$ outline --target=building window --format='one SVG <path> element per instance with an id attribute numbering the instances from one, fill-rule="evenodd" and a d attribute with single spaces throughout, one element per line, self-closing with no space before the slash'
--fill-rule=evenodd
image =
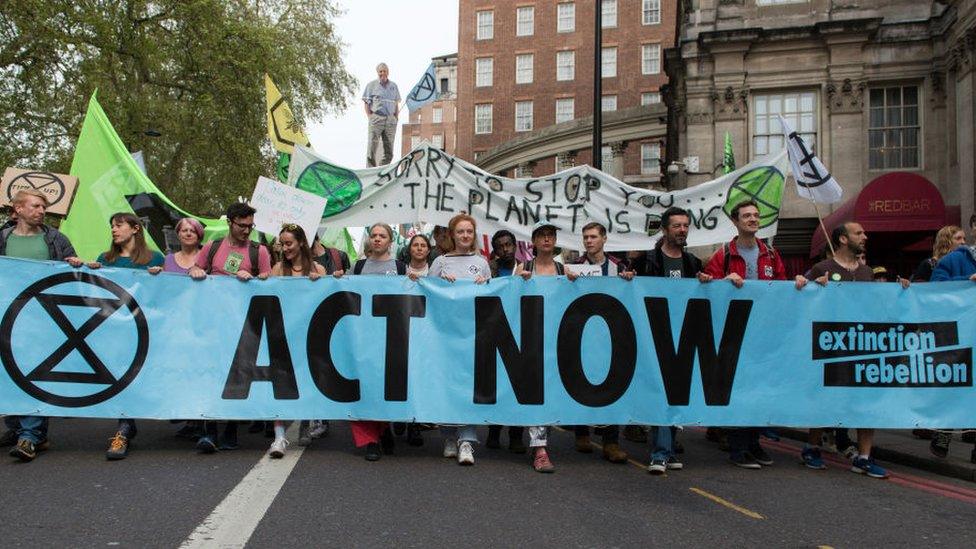
<path id="1" fill-rule="evenodd" d="M 516 71 L 515 80 L 516 84 L 525 84 L 532 83 L 534 76 L 533 66 L 534 62 L 534 54 L 521 54 L 516 56 Z"/>
<path id="2" fill-rule="evenodd" d="M 487 40 L 493 38 L 493 11 L 489 10 L 485 11 L 477 11 L 477 40 Z"/>
<path id="3" fill-rule="evenodd" d="M 488 103 L 489 104 L 479 104 L 475 105 L 475 134 L 488 134 L 492 133 L 492 104 Z"/>
<path id="4" fill-rule="evenodd" d="M 661 103 L 661 96 L 660 92 L 643 92 L 641 95 L 641 105 L 644 106 L 659 103 Z"/>
<path id="5" fill-rule="evenodd" d="M 421 137 L 417 135 L 412 135 L 410 139 L 410 148 L 412 149 L 416 149 L 421 142 Z"/>
<path id="6" fill-rule="evenodd" d="M 869 143 L 869 169 L 920 168 L 918 137 L 920 133 L 918 87 L 914 86 L 875 88 L 870 90 Z"/>
<path id="7" fill-rule="evenodd" d="M 601 110 L 605 112 L 610 111 L 617 111 L 617 95 L 603 95 L 601 98 Z"/>
<path id="8" fill-rule="evenodd" d="M 533 101 L 517 101 L 515 104 L 515 131 L 520 132 L 531 131 L 533 127 Z"/>
<path id="9" fill-rule="evenodd" d="M 641 47 L 642 56 L 641 54 L 641 64 L 642 74 L 647 75 L 656 74 L 660 74 L 660 64 L 661 48 L 660 44 L 644 44 Z"/>
<path id="10" fill-rule="evenodd" d="M 557 71 L 556 76 L 557 81 L 570 81 L 574 79 L 575 69 L 575 51 L 559 51 L 556 55 L 556 67 Z"/>
<path id="11" fill-rule="evenodd" d="M 516 178 L 525 178 L 527 175 L 526 170 L 520 165 L 519 165 L 514 168 L 513 173 L 513 177 Z"/>
<path id="12" fill-rule="evenodd" d="M 555 172 L 557 172 L 573 167 L 572 162 L 568 160 L 564 162 L 563 159 L 563 155 L 557 154 L 554 158 L 554 166 Z"/>
<path id="13" fill-rule="evenodd" d="M 483 155 L 484 151 L 474 151 L 473 153 L 473 157 L 475 161 L 478 161 Z"/>
<path id="14" fill-rule="evenodd" d="M 574 98 L 564 98 L 562 99 L 557 99 L 555 103 L 555 123 L 559 123 L 573 120 L 575 115 L 575 105 Z"/>
<path id="15" fill-rule="evenodd" d="M 602 0 L 601 9 L 601 28 L 612 28 L 617 27 L 617 0 Z"/>
<path id="16" fill-rule="evenodd" d="M 660 174 L 661 152 L 660 144 L 654 143 L 645 143 L 641 145 L 641 174 L 646 175 L 653 175 Z"/>
<path id="17" fill-rule="evenodd" d="M 490 87 L 493 83 L 493 58 L 489 57 L 484 58 L 476 58 L 476 87 Z"/>
<path id="18" fill-rule="evenodd" d="M 440 78 L 440 95 L 446 95 L 450 94 L 450 87 L 449 82 L 450 82 L 449 78 Z"/>
<path id="19" fill-rule="evenodd" d="M 432 137 L 432 146 L 439 149 L 443 149 L 443 142 L 444 138 L 443 134 L 434 134 Z"/>
<path id="20" fill-rule="evenodd" d="M 573 32 L 575 29 L 575 3 L 569 2 L 557 4 L 557 32 Z"/>
<path id="21" fill-rule="evenodd" d="M 800 136 L 812 152 L 816 147 L 817 140 L 816 121 L 818 117 L 815 92 L 797 92 L 780 94 L 756 95 L 754 99 L 753 136 L 753 158 L 763 157 L 775 154 L 784 148 L 784 136 L 777 116 L 781 114 Z"/>
<path id="22" fill-rule="evenodd" d="M 617 73 L 617 47 L 603 47 L 601 53 L 601 57 L 602 61 L 601 66 L 601 76 L 604 78 L 616 77 Z"/>
<path id="23" fill-rule="evenodd" d="M 534 34 L 534 7 L 531 6 L 517 8 L 517 36 L 530 36 Z"/>
<path id="24" fill-rule="evenodd" d="M 433 107 L 432 112 L 432 123 L 443 123 L 443 111 L 441 107 Z"/>
<path id="25" fill-rule="evenodd" d="M 661 21 L 661 5 L 660 0 L 642 0 L 642 25 L 648 25 L 659 24 Z"/>
<path id="26" fill-rule="evenodd" d="M 608 173 L 612 171 L 614 162 L 614 158 L 611 146 L 601 146 L 601 170 Z"/>

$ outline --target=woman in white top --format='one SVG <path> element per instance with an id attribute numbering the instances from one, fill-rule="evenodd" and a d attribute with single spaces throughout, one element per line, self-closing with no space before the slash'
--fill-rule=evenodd
<path id="1" fill-rule="evenodd" d="M 408 256 L 407 275 L 413 280 L 417 280 L 418 277 L 423 277 L 428 275 L 430 264 L 429 258 L 431 249 L 430 242 L 425 234 L 416 234 L 409 240 L 408 247 Z"/>
<path id="2" fill-rule="evenodd" d="M 479 284 L 487 282 L 491 277 L 490 267 L 486 259 L 477 250 L 475 219 L 466 214 L 460 214 L 453 217 L 448 224 L 449 252 L 437 257 L 430 266 L 429 276 L 438 277 L 451 282 L 461 279 L 467 279 Z M 474 465 L 473 445 L 478 442 L 475 425 L 465 425 L 458 427 L 442 426 L 441 431 L 445 438 L 443 456 L 447 458 L 457 458 L 458 465 Z"/>

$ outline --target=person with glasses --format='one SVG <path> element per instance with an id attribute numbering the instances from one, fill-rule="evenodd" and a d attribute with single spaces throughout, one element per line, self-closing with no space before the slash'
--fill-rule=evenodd
<path id="1" fill-rule="evenodd" d="M 189 276 L 195 280 L 203 280 L 210 274 L 222 276 L 234 276 L 243 283 L 253 278 L 266 279 L 271 273 L 271 258 L 268 249 L 249 239 L 254 226 L 253 220 L 256 210 L 246 203 L 233 203 L 227 208 L 226 217 L 229 228 L 227 236 L 223 239 L 209 242 L 202 247 L 196 258 L 195 264 L 189 270 Z M 234 450 L 238 448 L 238 423 L 232 421 L 227 423 L 224 434 L 217 447 L 222 450 Z M 204 453 L 213 453 L 217 448 L 202 438 L 198 443 L 198 449 Z M 214 432 L 216 425 L 205 422 L 205 432 Z"/>

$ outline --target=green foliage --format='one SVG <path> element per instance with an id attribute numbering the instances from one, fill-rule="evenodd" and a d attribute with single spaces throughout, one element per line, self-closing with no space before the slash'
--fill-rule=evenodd
<path id="1" fill-rule="evenodd" d="M 263 74 L 268 73 L 287 98 L 299 124 L 343 108 L 356 83 L 342 63 L 342 45 L 332 23 L 338 11 L 331 0 L 0 0 L 0 167 L 14 165 L 67 173 L 90 94 L 97 88 L 99 101 L 130 151 L 143 150 L 150 178 L 177 204 L 196 215 L 217 214 L 238 195 L 249 196 L 258 175 L 274 176 L 277 156 L 267 139 Z M 162 134 L 156 137 L 145 134 L 148 129 Z"/>

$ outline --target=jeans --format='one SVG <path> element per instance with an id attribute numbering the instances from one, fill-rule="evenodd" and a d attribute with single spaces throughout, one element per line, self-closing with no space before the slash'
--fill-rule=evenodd
<path id="1" fill-rule="evenodd" d="M 118 428 L 118 432 L 119 432 L 128 439 L 136 438 L 135 437 L 137 433 L 136 423 L 134 419 L 119 419 Z"/>
<path id="2" fill-rule="evenodd" d="M 666 461 L 674 455 L 674 435 L 676 431 L 676 427 L 658 426 L 652 426 L 650 432 L 652 444 L 651 457 L 651 461 Z"/>
<path id="3" fill-rule="evenodd" d="M 377 145 L 382 145 L 383 153 L 382 162 L 378 165 L 386 165 L 391 162 L 393 155 L 393 147 L 397 125 L 397 117 L 392 115 L 386 116 L 382 115 L 373 114 L 369 116 L 367 160 L 368 167 L 377 167 L 376 154 Z"/>
<path id="4" fill-rule="evenodd" d="M 747 428 L 729 428 L 727 434 L 731 457 L 737 457 L 756 448 L 761 448 L 759 440 L 762 429 L 758 428 L 749 427 Z"/>
<path id="5" fill-rule="evenodd" d="M 464 425 L 462 426 L 441 426 L 440 429 L 441 434 L 446 438 L 450 438 L 455 439 L 459 442 L 468 441 L 466 442 L 478 443 L 477 431 L 475 425 Z"/>
<path id="6" fill-rule="evenodd" d="M 24 439 L 36 444 L 47 439 L 48 427 L 49 418 L 34 416 L 9 416 L 4 418 L 6 427 L 17 432 L 18 439 Z"/>

